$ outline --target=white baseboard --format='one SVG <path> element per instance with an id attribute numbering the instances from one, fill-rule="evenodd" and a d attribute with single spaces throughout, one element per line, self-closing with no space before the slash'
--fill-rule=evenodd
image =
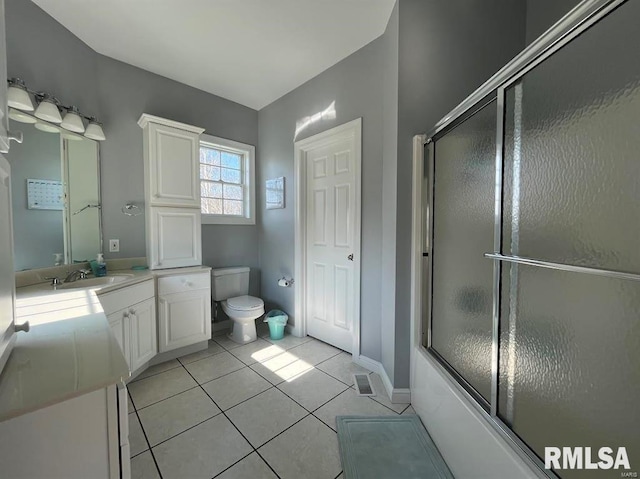
<path id="1" fill-rule="evenodd" d="M 353 355 L 353 362 L 380 375 L 384 385 L 387 395 L 392 403 L 406 404 L 411 402 L 411 393 L 409 388 L 394 388 L 384 368 L 380 362 L 371 359 L 365 356 L 359 355 Z"/>

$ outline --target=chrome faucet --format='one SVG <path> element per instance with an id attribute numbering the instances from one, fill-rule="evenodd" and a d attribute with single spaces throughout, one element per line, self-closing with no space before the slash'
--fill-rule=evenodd
<path id="1" fill-rule="evenodd" d="M 80 270 L 75 270 L 70 272 L 64 280 L 64 283 L 71 282 L 73 282 L 79 279 L 82 280 L 82 279 L 86 279 L 88 274 L 89 274 L 90 270 L 78 269 Z"/>

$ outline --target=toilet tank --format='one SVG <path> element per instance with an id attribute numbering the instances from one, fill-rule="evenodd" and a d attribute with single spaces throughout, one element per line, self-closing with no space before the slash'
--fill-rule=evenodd
<path id="1" fill-rule="evenodd" d="M 224 268 L 212 269 L 212 298 L 216 301 L 221 301 L 233 297 L 247 295 L 249 290 L 249 279 L 250 267 L 234 267 L 232 268 Z"/>

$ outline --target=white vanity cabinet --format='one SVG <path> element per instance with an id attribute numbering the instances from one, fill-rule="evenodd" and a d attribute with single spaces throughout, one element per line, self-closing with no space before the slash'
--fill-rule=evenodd
<path id="1" fill-rule="evenodd" d="M 157 333 L 155 307 L 155 295 L 153 279 L 149 277 L 146 281 L 111 292 L 98 295 L 111 329 L 121 347 L 131 371 L 135 371 L 154 357 L 157 352 Z"/>
<path id="2" fill-rule="evenodd" d="M 211 301 L 210 270 L 204 272 L 158 277 L 158 300 L 159 352 L 165 352 L 211 339 Z"/>
<path id="3" fill-rule="evenodd" d="M 178 267 L 196 266 L 201 264 L 201 229 L 199 155 L 200 135 L 204 129 L 143 113 L 138 122 L 143 129 L 147 252 L 150 269 L 166 269 Z"/>
<path id="4" fill-rule="evenodd" d="M 4 421 L 0 423 L 0 477 L 6 478 L 43 479 L 57 478 L 80 479 L 93 478 L 130 479 L 130 448 L 128 434 L 127 393 L 126 386 L 113 384 L 107 387 Z"/>

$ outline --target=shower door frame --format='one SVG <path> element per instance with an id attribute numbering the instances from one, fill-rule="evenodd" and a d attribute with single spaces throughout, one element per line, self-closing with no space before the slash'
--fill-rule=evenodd
<path id="1" fill-rule="evenodd" d="M 628 0 L 584 0 L 436 124 L 433 130 L 422 138 L 423 148 L 436 141 L 485 106 L 495 95 L 497 112 L 495 170 L 494 250 L 483 255 L 493 262 L 493 296 L 491 376 L 491 401 L 487 404 L 465 379 L 451 367 L 432 347 L 431 339 L 432 317 L 432 301 L 429 302 L 424 320 L 423 301 L 420 294 L 413 294 L 413 319 L 417 351 L 430 356 L 441 371 L 454 378 L 453 383 L 462 394 L 500 435 L 509 443 L 520 456 L 527 459 L 549 478 L 559 478 L 553 471 L 545 469 L 543 461 L 497 415 L 498 397 L 501 274 L 503 262 L 514 262 L 549 268 L 630 279 L 640 281 L 640 275 L 560 264 L 513 256 L 502 255 L 502 182 L 504 148 L 505 91 L 531 70 L 586 31 Z M 431 207 L 434 203 L 435 147 L 425 152 L 426 182 L 414 177 L 414 211 L 421 211 L 422 206 L 416 206 L 416 198 L 421 198 L 421 188 L 426 187 L 427 209 L 426 229 L 416 222 L 423 221 L 416 213 L 413 218 L 414 245 L 424 245 L 427 238 L 427 250 L 422 252 L 428 256 L 427 277 L 429 299 L 433 292 L 433 265 L 434 221 Z M 412 283 L 420 285 L 423 272 L 421 255 L 414 258 Z"/>

